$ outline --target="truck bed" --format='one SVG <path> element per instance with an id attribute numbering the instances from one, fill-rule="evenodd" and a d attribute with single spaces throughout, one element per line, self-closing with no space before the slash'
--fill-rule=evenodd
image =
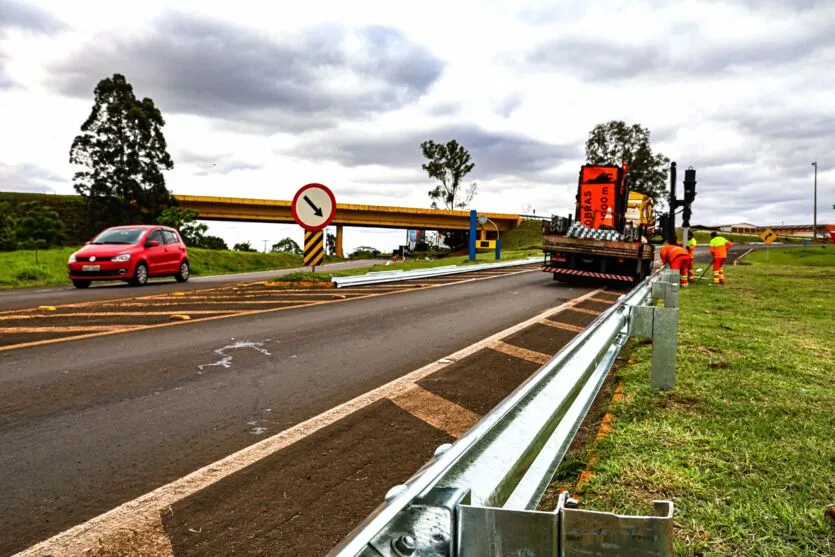
<path id="1" fill-rule="evenodd" d="M 543 234 L 543 248 L 544 252 L 556 251 L 567 254 L 571 253 L 633 259 L 653 259 L 653 246 L 635 241 L 629 242 L 608 241 L 585 238 L 573 238 L 556 234 Z"/>

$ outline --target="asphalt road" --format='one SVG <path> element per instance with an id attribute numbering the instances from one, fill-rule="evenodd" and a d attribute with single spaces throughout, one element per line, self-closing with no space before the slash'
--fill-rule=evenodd
<path id="1" fill-rule="evenodd" d="M 590 290 L 555 283 L 547 273 L 533 272 L 458 285 L 328 305 L 95 338 L 0 353 L 0 490 L 4 500 L 0 525 L 0 555 L 8 555 L 176 479 L 196 469 L 468 345 Z"/>
<path id="2" fill-rule="evenodd" d="M 106 300 L 166 293 L 173 291 L 184 291 L 230 284 L 267 280 L 279 276 L 310 268 L 290 268 L 285 269 L 199 277 L 195 276 L 185 283 L 177 283 L 173 278 L 153 279 L 144 287 L 133 287 L 125 283 L 105 283 L 98 285 L 94 284 L 88 289 L 77 289 L 71 285 L 58 287 L 0 290 L 0 310 L 9 310 L 26 308 L 39 305 L 54 305 L 83 302 Z M 317 271 L 334 271 L 365 267 L 384 263 L 386 260 L 358 260 L 328 264 L 317 267 Z"/>
<path id="3" fill-rule="evenodd" d="M 731 264 L 740 256 L 752 249 L 759 249 L 763 247 L 758 245 L 735 245 L 728 250 L 728 257 L 725 264 Z M 713 259 L 708 246 L 697 246 L 695 254 L 694 261 L 697 266 L 707 264 L 711 264 Z"/>

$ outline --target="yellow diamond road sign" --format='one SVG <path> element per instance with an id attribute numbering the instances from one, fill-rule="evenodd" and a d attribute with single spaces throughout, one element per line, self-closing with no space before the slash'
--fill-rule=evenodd
<path id="1" fill-rule="evenodd" d="M 763 231 L 759 234 L 760 239 L 766 244 L 770 244 L 775 241 L 778 237 L 774 231 L 769 228 Z"/>

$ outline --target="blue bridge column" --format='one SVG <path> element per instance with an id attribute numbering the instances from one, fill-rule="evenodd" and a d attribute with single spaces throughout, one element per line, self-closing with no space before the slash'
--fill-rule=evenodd
<path id="1" fill-rule="evenodd" d="M 476 261 L 476 249 L 477 227 L 477 210 L 470 210 L 470 220 L 469 243 L 469 261 Z"/>

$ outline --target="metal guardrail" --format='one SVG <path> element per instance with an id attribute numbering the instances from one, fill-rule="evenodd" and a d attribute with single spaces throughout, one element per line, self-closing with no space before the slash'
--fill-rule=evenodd
<path id="1" fill-rule="evenodd" d="M 400 270 L 372 272 L 364 275 L 348 276 L 333 276 L 332 280 L 338 288 L 366 285 L 434 277 L 455 274 L 502 268 L 542 262 L 540 257 L 532 258 L 493 263 L 469 265 L 452 265 L 407 271 Z"/>
<path id="2" fill-rule="evenodd" d="M 657 388 L 672 388 L 675 378 L 678 277 L 668 271 L 657 271 L 607 309 L 550 360 L 454 443 L 439 446 L 432 459 L 404 484 L 392 487 L 379 507 L 327 555 L 334 557 L 400 557 L 404 556 L 495 557 L 511 555 L 538 556 L 672 555 L 672 501 L 654 501 L 655 516 L 632 516 L 578 509 L 578 504 L 563 492 L 555 512 L 542 512 L 535 509 L 599 391 L 617 355 L 630 336 L 647 336 L 653 339 L 653 364 L 650 382 Z M 661 297 L 664 307 L 648 305 Z"/>

